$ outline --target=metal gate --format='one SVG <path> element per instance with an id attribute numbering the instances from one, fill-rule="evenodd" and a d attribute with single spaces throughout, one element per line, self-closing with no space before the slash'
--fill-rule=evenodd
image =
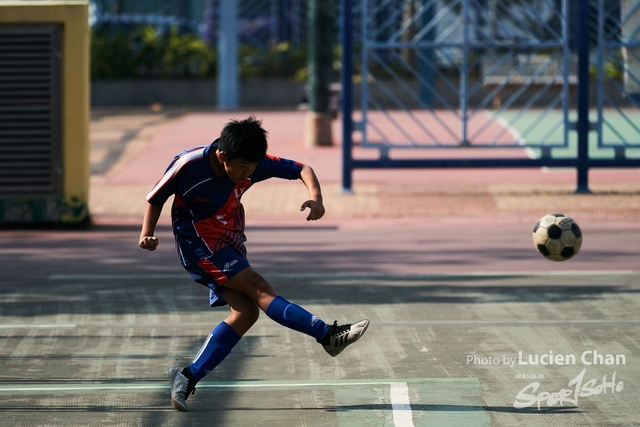
<path id="1" fill-rule="evenodd" d="M 597 135 L 597 150 L 605 149 L 613 153 L 614 157 L 622 160 L 632 157 L 638 157 L 640 150 L 640 102 L 640 1 L 636 0 L 613 1 L 607 0 L 597 0 L 596 18 L 590 21 L 597 23 L 596 37 L 590 37 L 596 41 L 596 63 L 591 66 L 596 69 L 597 80 L 590 82 L 597 87 L 596 95 L 597 120 L 595 124 Z"/>
<path id="2" fill-rule="evenodd" d="M 640 1 L 518 0 L 341 0 L 343 160 L 343 191 L 350 191 L 354 168 L 397 168 L 526 167 L 557 166 L 577 168 L 577 192 L 588 192 L 588 169 L 594 167 L 628 167 L 640 165 L 637 153 L 631 147 L 640 147 L 639 105 L 640 97 Z M 388 152 L 408 148 L 453 148 L 459 148 L 469 157 L 392 159 Z M 352 153 L 353 144 L 379 150 L 379 158 L 374 160 L 354 159 Z M 476 149 L 513 150 L 510 157 L 478 158 Z M 597 112 L 590 122 L 589 111 L 592 104 Z M 590 88 L 595 88 L 595 100 L 590 100 Z M 595 54 L 595 64 L 590 61 L 590 54 Z"/>

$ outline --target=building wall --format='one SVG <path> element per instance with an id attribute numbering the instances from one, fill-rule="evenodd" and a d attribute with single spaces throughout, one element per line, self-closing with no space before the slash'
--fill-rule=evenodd
<path id="1" fill-rule="evenodd" d="M 54 219 L 66 222 L 83 221 L 87 215 L 89 188 L 89 143 L 88 139 L 89 129 L 89 41 L 88 2 L 80 1 L 69 1 L 49 2 L 32 1 L 28 2 L 0 2 L 0 25 L 17 24 L 59 23 L 63 26 L 62 35 L 62 138 L 63 188 L 61 201 L 64 206 L 60 213 L 60 217 Z"/>

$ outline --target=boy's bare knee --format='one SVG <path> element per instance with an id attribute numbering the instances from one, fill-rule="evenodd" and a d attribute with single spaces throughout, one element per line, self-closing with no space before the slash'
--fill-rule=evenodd
<path id="1" fill-rule="evenodd" d="M 256 322 L 260 314 L 260 310 L 257 303 L 251 297 L 233 289 L 223 288 L 220 291 L 228 303 L 231 310 L 231 315 L 234 320 L 241 321 L 246 324 L 252 324 Z"/>
<path id="2" fill-rule="evenodd" d="M 235 290 L 248 297 L 253 301 L 257 303 L 264 311 L 271 301 L 278 295 L 267 280 L 250 267 L 248 267 L 231 279 L 225 284 L 226 288 Z"/>
<path id="3" fill-rule="evenodd" d="M 243 320 L 249 323 L 254 324 L 258 319 L 260 314 L 260 310 L 257 304 L 253 303 L 252 304 L 248 306 L 240 313 L 243 318 Z"/>
<path id="4" fill-rule="evenodd" d="M 231 313 L 226 320 L 229 325 L 237 332 L 241 335 L 244 335 L 258 320 L 260 312 L 258 305 L 254 301 L 246 299 L 248 300 L 239 304 L 237 302 L 231 308 Z"/>

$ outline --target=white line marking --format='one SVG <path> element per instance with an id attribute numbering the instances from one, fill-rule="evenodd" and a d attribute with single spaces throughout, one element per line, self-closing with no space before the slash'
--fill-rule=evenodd
<path id="1" fill-rule="evenodd" d="M 409 392 L 407 384 L 408 383 L 400 382 L 389 383 L 391 389 L 390 393 L 394 426 L 398 427 L 414 427 L 409 399 Z"/>
<path id="2" fill-rule="evenodd" d="M 34 328 L 74 328 L 78 326 L 77 324 L 1 324 L 0 329 L 13 329 Z"/>
<path id="3" fill-rule="evenodd" d="M 434 320 L 414 321 L 410 320 L 404 321 L 371 321 L 372 324 L 381 325 L 418 325 L 422 324 L 429 325 L 435 324 L 448 325 L 535 325 L 575 324 L 636 324 L 640 323 L 640 319 L 621 319 L 619 320 L 611 319 L 575 320 L 567 319 L 569 320 L 494 320 L 444 321 Z"/>
<path id="4" fill-rule="evenodd" d="M 490 111 L 486 110 L 482 110 L 482 112 L 485 116 L 487 121 L 493 118 L 500 126 L 506 129 L 506 132 L 510 133 L 514 137 L 515 141 L 518 145 L 525 146 L 526 141 L 515 127 L 511 126 L 511 123 L 502 117 L 494 114 Z M 501 147 L 497 143 L 492 145 L 496 147 Z"/>
<path id="5" fill-rule="evenodd" d="M 33 392 L 37 391 L 42 392 L 65 392 L 88 391 L 129 390 L 160 390 L 169 389 L 168 385 L 153 384 L 145 385 L 141 384 L 129 385 L 110 385 L 104 384 L 102 385 L 72 386 L 55 386 L 47 387 L 49 386 L 27 387 L 0 387 L 0 393 L 5 392 Z"/>
<path id="6" fill-rule="evenodd" d="M 60 275 L 50 275 L 48 279 L 50 281 L 76 281 L 87 280 L 91 281 L 96 280 L 142 280 L 147 279 L 151 280 L 158 279 L 190 279 L 188 274 L 185 271 L 185 274 L 151 274 L 147 275 L 141 274 L 88 274 L 84 275 L 80 274 Z"/>
<path id="7" fill-rule="evenodd" d="M 402 279 L 431 280 L 443 278 L 462 277 L 498 277 L 521 276 L 562 276 L 627 275 L 640 275 L 640 271 L 630 270 L 591 271 L 585 270 L 578 271 L 548 271 L 540 272 L 536 271 L 490 272 L 472 272 L 429 274 L 403 274 L 381 273 L 377 274 L 355 273 L 283 273 L 263 274 L 266 278 L 275 279 L 285 279 L 306 278 L 329 279 L 337 280 L 344 279 Z M 183 275 L 170 273 L 162 274 L 84 274 L 50 275 L 47 280 L 54 281 L 106 280 L 119 280 L 180 279 L 191 280 L 186 271 Z"/>
<path id="8" fill-rule="evenodd" d="M 394 385 L 402 385 L 406 391 L 406 398 L 408 403 L 408 387 L 406 382 L 396 382 L 373 380 L 374 381 L 334 380 L 333 381 L 303 382 L 258 382 L 236 383 L 208 383 L 202 382 L 198 384 L 197 389 L 223 389 L 270 388 L 289 388 L 312 387 L 329 387 L 385 385 L 390 385 L 394 390 Z M 168 383 L 157 383 L 139 384 L 119 384 L 51 385 L 17 386 L 8 385 L 4 386 L 0 386 L 0 393 L 7 392 L 31 392 L 35 391 L 46 392 L 59 392 L 63 391 L 70 392 L 82 391 L 137 390 L 166 390 L 170 388 Z M 392 402 L 399 404 L 404 402 L 401 394 L 398 390 L 395 395 L 392 395 Z"/>
<path id="9" fill-rule="evenodd" d="M 288 383 L 269 383 L 247 384 L 201 384 L 205 388 L 268 388 L 291 387 L 314 387 L 329 386 L 333 387 L 338 386 L 352 386 L 375 385 L 380 385 L 391 384 L 388 382 L 373 381 L 351 382 L 344 382 L 337 380 L 339 381 L 321 382 L 297 383 L 296 382 Z M 198 388 L 202 387 L 199 384 Z"/>
<path id="10" fill-rule="evenodd" d="M 458 321 L 440 320 L 412 320 L 380 321 L 372 320 L 371 324 L 375 325 L 392 327 L 396 326 L 415 325 L 446 325 L 482 326 L 493 325 L 497 326 L 558 325 L 592 325 L 596 324 L 607 325 L 621 325 L 628 324 L 635 325 L 640 324 L 640 319 L 623 319 L 563 320 L 529 320 L 516 319 L 512 320 L 462 320 Z M 130 323 L 88 322 L 86 323 L 64 324 L 8 324 L 0 325 L 0 329 L 60 329 L 83 328 L 106 328 L 113 329 L 126 328 L 131 329 L 154 328 L 158 327 L 162 323 L 146 323 L 142 322 Z M 211 328 L 211 322 L 186 322 L 184 323 L 174 324 L 168 327 L 172 329 L 193 328 Z M 265 322 L 257 326 L 266 327 L 281 328 L 280 325 L 270 322 Z"/>

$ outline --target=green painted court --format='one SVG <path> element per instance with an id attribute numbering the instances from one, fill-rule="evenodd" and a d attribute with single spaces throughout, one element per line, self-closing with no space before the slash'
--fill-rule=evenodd
<path id="1" fill-rule="evenodd" d="M 490 425 L 490 419 L 480 405 L 481 387 L 477 378 L 446 379 L 414 379 L 299 381 L 200 382 L 197 393 L 210 402 L 226 402 L 224 411 L 220 408 L 205 409 L 195 408 L 196 418 L 204 412 L 216 417 L 218 423 L 223 424 L 227 421 L 234 425 L 254 425 L 256 412 L 262 421 L 282 422 L 285 426 L 293 411 L 303 424 L 307 419 L 309 425 L 333 425 L 344 426 L 377 425 L 403 426 L 418 425 L 454 425 L 483 426 Z M 78 385 L 68 384 L 50 385 L 6 386 L 0 387 L 0 395 L 20 395 L 25 396 L 58 394 L 70 397 L 77 395 L 74 399 L 89 402 L 101 394 L 100 399 L 115 398 L 137 400 L 145 399 L 145 394 L 166 394 L 169 389 L 166 383 L 141 383 L 137 384 L 98 384 Z M 168 425 L 175 425 L 175 417 L 167 417 Z"/>
<path id="2" fill-rule="evenodd" d="M 605 109 L 603 113 L 602 138 L 602 146 L 598 147 L 598 135 L 591 132 L 589 140 L 589 152 L 591 158 L 600 159 L 613 158 L 615 154 L 613 146 L 627 146 L 624 150 L 628 158 L 640 158 L 640 129 L 638 125 L 640 121 L 640 112 L 636 109 Z M 544 143 L 552 147 L 562 144 L 564 140 L 564 128 L 562 110 L 529 110 L 525 111 L 507 110 L 499 114 L 499 117 L 507 123 L 511 133 L 521 138 L 524 145 Z M 575 157 L 577 153 L 577 136 L 576 132 L 570 132 L 568 148 L 552 148 L 551 156 L 556 157 Z M 574 123 L 577 119 L 577 115 L 572 111 L 569 115 L 569 121 Z M 597 123 L 597 116 L 594 112 L 589 119 Z M 540 149 L 531 149 L 535 155 L 539 155 Z"/>

